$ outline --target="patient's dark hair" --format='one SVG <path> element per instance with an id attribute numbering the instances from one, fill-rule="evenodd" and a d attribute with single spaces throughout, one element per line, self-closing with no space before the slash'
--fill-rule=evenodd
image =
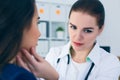
<path id="1" fill-rule="evenodd" d="M 20 48 L 23 35 L 23 32 L 25 28 L 28 28 L 29 30 L 31 23 L 34 13 L 35 9 L 35 0 L 0 0 L 0 69 L 6 64 L 14 58 L 17 54 Z"/>

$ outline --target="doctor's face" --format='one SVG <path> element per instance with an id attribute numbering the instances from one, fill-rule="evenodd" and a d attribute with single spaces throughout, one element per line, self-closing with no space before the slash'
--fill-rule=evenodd
<path id="1" fill-rule="evenodd" d="M 72 11 L 71 15 L 70 16 L 68 30 L 69 28 L 69 35 L 72 47 L 75 51 L 88 51 L 92 48 L 97 36 L 101 33 L 102 29 L 99 29 L 98 25 L 97 24 L 96 18 L 86 13 L 78 11 L 79 12 Z"/>

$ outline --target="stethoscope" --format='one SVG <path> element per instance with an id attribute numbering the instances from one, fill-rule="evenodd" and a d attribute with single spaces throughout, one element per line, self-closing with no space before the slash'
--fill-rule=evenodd
<path id="1" fill-rule="evenodd" d="M 88 73 L 86 75 L 84 80 L 88 80 L 88 78 L 95 64 L 92 62 L 89 70 L 88 69 Z M 71 55 L 67 54 L 67 60 L 68 58 L 67 62 L 68 66 L 70 63 L 70 56 Z M 58 58 L 57 61 L 57 65 L 59 63 L 61 58 Z"/>

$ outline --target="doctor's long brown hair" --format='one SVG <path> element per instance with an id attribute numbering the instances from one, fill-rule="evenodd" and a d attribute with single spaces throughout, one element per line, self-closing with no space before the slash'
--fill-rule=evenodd
<path id="1" fill-rule="evenodd" d="M 98 27 L 99 25 L 99 29 L 101 29 L 103 27 L 105 18 L 105 10 L 103 4 L 98 0 L 79 0 L 77 1 L 73 4 L 69 14 L 69 18 L 70 18 L 72 11 L 78 12 L 82 12 L 90 15 L 96 18 L 97 22 Z"/>

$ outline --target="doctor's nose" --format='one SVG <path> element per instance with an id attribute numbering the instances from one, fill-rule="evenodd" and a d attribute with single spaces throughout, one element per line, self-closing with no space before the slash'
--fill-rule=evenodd
<path id="1" fill-rule="evenodd" d="M 83 36 L 82 32 L 78 31 L 76 33 L 76 38 L 75 36 L 76 40 L 80 41 L 83 40 L 84 37 Z"/>

